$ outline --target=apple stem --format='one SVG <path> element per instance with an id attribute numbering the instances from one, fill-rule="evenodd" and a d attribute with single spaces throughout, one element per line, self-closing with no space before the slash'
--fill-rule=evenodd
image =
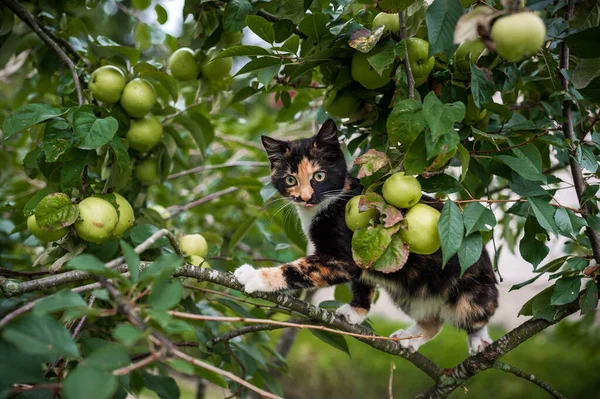
<path id="1" fill-rule="evenodd" d="M 404 65 L 406 71 L 408 84 L 408 98 L 413 100 L 414 96 L 414 89 L 415 83 L 410 64 L 409 60 L 408 51 L 408 47 L 406 44 L 405 48 L 405 52 Z M 404 12 L 397 13 L 399 17 L 400 31 L 400 36 L 402 40 L 406 43 L 406 39 L 404 17 Z"/>

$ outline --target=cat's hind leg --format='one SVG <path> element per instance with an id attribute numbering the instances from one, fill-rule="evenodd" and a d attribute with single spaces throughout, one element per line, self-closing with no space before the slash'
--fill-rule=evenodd
<path id="1" fill-rule="evenodd" d="M 371 286 L 364 283 L 358 280 L 352 280 L 352 286 L 353 298 L 350 304 L 345 304 L 336 310 L 336 314 L 344 318 L 349 324 L 361 324 L 367 317 L 374 295 L 375 289 Z"/>
<path id="2" fill-rule="evenodd" d="M 476 354 L 484 350 L 488 345 L 492 343 L 492 340 L 489 335 L 487 329 L 487 324 L 481 328 L 474 331 L 468 332 L 468 336 L 467 341 L 468 341 L 469 353 L 472 355 Z"/>
<path id="3" fill-rule="evenodd" d="M 437 319 L 425 319 L 417 321 L 413 326 L 406 329 L 400 329 L 391 334 L 390 337 L 395 338 L 407 338 L 398 341 L 402 347 L 406 348 L 414 352 L 418 350 L 420 346 L 432 339 L 440 332 L 443 324 L 441 320 Z"/>

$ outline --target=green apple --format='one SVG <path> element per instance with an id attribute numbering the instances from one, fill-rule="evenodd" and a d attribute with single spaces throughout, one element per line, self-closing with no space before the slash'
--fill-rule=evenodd
<path id="1" fill-rule="evenodd" d="M 385 26 L 384 32 L 398 33 L 400 29 L 399 18 L 399 14 L 390 14 L 382 12 L 375 16 L 372 22 L 372 31 L 382 25 Z"/>
<path id="2" fill-rule="evenodd" d="M 227 32 L 223 35 L 225 46 L 225 47 L 229 47 L 234 45 L 239 44 L 243 36 L 242 32 Z"/>
<path id="3" fill-rule="evenodd" d="M 121 96 L 120 103 L 129 116 L 136 118 L 140 118 L 146 115 L 152 108 L 156 102 L 157 98 L 156 92 L 153 86 L 145 80 L 137 78 L 127 83 Z"/>
<path id="4" fill-rule="evenodd" d="M 440 216 L 440 212 L 430 206 L 423 204 L 417 204 L 408 210 L 405 216 L 405 220 L 407 224 L 407 229 L 400 228 L 401 239 L 409 246 L 409 250 L 414 253 L 424 255 L 432 254 L 438 250 L 441 246 L 438 230 L 438 221 Z"/>
<path id="5" fill-rule="evenodd" d="M 454 54 L 454 63 L 458 71 L 464 73 L 470 73 L 470 68 L 469 57 L 473 63 L 476 64 L 480 57 L 487 53 L 487 49 L 484 43 L 479 39 L 465 42 L 461 43 Z"/>
<path id="6" fill-rule="evenodd" d="M 360 102 L 357 96 L 348 92 L 343 92 L 341 93 L 334 89 L 331 89 L 326 93 L 323 105 L 326 112 L 333 116 L 341 118 L 347 118 L 353 115 L 358 109 L 360 105 Z"/>
<path id="7" fill-rule="evenodd" d="M 92 73 L 88 84 L 88 88 L 95 98 L 100 101 L 105 103 L 112 104 L 118 102 L 124 89 L 126 82 L 123 72 L 117 67 L 110 65 L 106 65 L 97 69 Z"/>
<path id="8" fill-rule="evenodd" d="M 121 238 L 125 232 L 133 226 L 135 219 L 134 213 L 133 209 L 131 205 L 124 197 L 117 193 L 114 193 L 118 207 L 118 213 L 119 213 L 117 225 L 112 232 L 114 237 Z"/>
<path id="9" fill-rule="evenodd" d="M 189 263 L 196 266 L 200 266 L 206 268 L 211 268 L 210 264 L 209 263 L 205 261 L 204 257 L 199 256 L 195 255 L 193 255 L 188 258 L 188 263 Z"/>
<path id="10" fill-rule="evenodd" d="M 541 18 L 533 12 L 523 12 L 502 17 L 495 21 L 492 27 L 490 35 L 495 44 L 497 53 L 510 62 L 516 62 L 521 60 L 536 53 L 541 49 L 545 42 L 546 36 L 546 28 Z"/>
<path id="11" fill-rule="evenodd" d="M 422 78 L 426 79 L 429 74 L 433 69 L 435 64 L 435 57 L 428 57 L 429 47 L 429 43 L 422 39 L 414 37 L 406 40 L 409 61 L 414 79 Z"/>
<path id="12" fill-rule="evenodd" d="M 360 199 L 365 196 L 360 195 L 354 197 L 347 202 L 345 209 L 345 220 L 346 224 L 350 230 L 354 231 L 358 229 L 366 227 L 370 225 L 372 220 L 375 223 L 379 217 L 379 211 L 374 208 L 370 208 L 364 212 L 359 211 L 359 203 Z"/>
<path id="13" fill-rule="evenodd" d="M 134 172 L 135 177 L 144 185 L 150 185 L 158 182 L 159 178 L 158 163 L 154 158 L 147 158 L 147 159 L 140 161 L 137 165 Z"/>
<path id="14" fill-rule="evenodd" d="M 180 48 L 173 53 L 169 59 L 168 66 L 170 73 L 174 78 L 180 81 L 187 81 L 196 79 L 200 72 L 200 67 L 196 59 L 192 50 L 188 48 Z"/>
<path id="15" fill-rule="evenodd" d="M 202 73 L 204 78 L 208 80 L 222 80 L 228 77 L 233 64 L 232 57 L 227 57 L 213 60 L 202 66 Z"/>
<path id="16" fill-rule="evenodd" d="M 95 197 L 88 197 L 79 203 L 79 218 L 74 225 L 76 231 L 79 237 L 87 241 L 99 244 L 109 238 L 117 225 L 119 218 L 116 210 L 111 203 L 101 198 Z"/>
<path id="17" fill-rule="evenodd" d="M 130 147 L 141 152 L 146 152 L 150 150 L 162 140 L 163 128 L 159 120 L 153 114 L 147 114 L 143 119 L 132 119 L 130 122 L 130 127 L 125 136 L 127 139 Z"/>
<path id="18" fill-rule="evenodd" d="M 188 256 L 206 257 L 208 250 L 208 245 L 206 239 L 200 234 L 189 234 L 181 237 L 179 240 L 180 249 Z"/>
<path id="19" fill-rule="evenodd" d="M 398 208 L 409 208 L 418 203 L 422 196 L 421 186 L 418 180 L 412 176 L 408 176 L 403 172 L 397 172 L 388 178 L 384 183 L 382 190 L 383 196 L 386 202 Z"/>
<path id="20" fill-rule="evenodd" d="M 390 65 L 382 71 L 382 74 L 377 73 L 370 64 L 367 58 L 377 53 L 382 50 L 380 46 L 377 46 L 368 53 L 364 53 L 357 51 L 354 54 L 352 59 L 351 68 L 352 78 L 364 87 L 368 89 L 376 89 L 384 86 L 391 80 L 391 76 L 395 69 L 395 64 Z"/>
<path id="21" fill-rule="evenodd" d="M 45 230 L 38 226 L 34 213 L 27 218 L 27 227 L 31 233 L 41 241 L 44 242 L 51 242 L 56 241 L 64 237 L 68 233 L 68 229 L 63 227 L 57 230 Z"/>
<path id="22" fill-rule="evenodd" d="M 468 100 L 464 118 L 463 121 L 464 124 L 471 126 L 484 119 L 487 114 L 487 110 L 483 109 L 483 111 L 476 107 L 472 94 L 468 94 Z"/>

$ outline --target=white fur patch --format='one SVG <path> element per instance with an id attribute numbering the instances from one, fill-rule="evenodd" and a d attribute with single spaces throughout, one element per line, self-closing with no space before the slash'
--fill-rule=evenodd
<path id="1" fill-rule="evenodd" d="M 469 353 L 472 355 L 483 351 L 488 345 L 492 343 L 492 339 L 490 338 L 488 333 L 487 326 L 484 327 L 477 331 L 468 335 L 467 342 L 468 340 Z"/>
<path id="2" fill-rule="evenodd" d="M 260 272 L 260 270 L 254 269 L 250 264 L 244 264 L 236 269 L 234 272 L 234 275 L 240 283 L 244 285 L 244 291 L 248 293 L 259 291 L 266 292 L 275 291 L 275 290 L 263 276 Z"/>
<path id="3" fill-rule="evenodd" d="M 413 336 L 423 335 L 424 332 L 417 323 L 407 329 L 400 329 L 391 334 L 390 337 L 395 338 L 401 338 Z M 407 339 L 398 341 L 400 345 L 404 348 L 408 349 L 412 352 L 417 351 L 421 345 L 422 345 L 429 340 L 422 337 Z"/>
<path id="4" fill-rule="evenodd" d="M 367 318 L 368 312 L 364 309 L 355 308 L 348 304 L 345 304 L 336 310 L 336 315 L 343 317 L 349 324 L 360 324 Z"/>

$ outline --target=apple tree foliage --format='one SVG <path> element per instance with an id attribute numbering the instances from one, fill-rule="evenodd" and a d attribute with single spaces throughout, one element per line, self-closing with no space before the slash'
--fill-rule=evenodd
<path id="1" fill-rule="evenodd" d="M 346 119 L 335 118 L 350 155 L 358 159 L 351 172 L 361 178 L 370 206 L 379 209 L 383 224 L 359 230 L 354 249 L 358 262 L 389 272 L 407 257 L 399 232 L 403 216 L 378 195 L 387 176 L 400 169 L 418 177 L 424 191 L 445 202 L 438 225 L 445 260 L 458 253 L 463 271 L 476 261 L 490 236 L 495 268 L 503 272 L 496 255 L 502 251 L 516 253 L 532 265 L 535 277 L 512 288 L 516 290 L 541 278 L 553 283 L 523 306 L 521 314 L 551 321 L 561 316 L 562 306 L 577 301 L 583 315 L 596 309 L 599 217 L 597 200 L 600 145 L 600 48 L 597 44 L 600 8 L 595 0 L 567 1 L 528 0 L 524 6 L 540 14 L 548 31 L 543 49 L 519 62 L 507 62 L 494 52 L 488 29 L 495 19 L 515 11 L 513 2 L 492 0 L 479 8 L 458 0 L 434 0 L 429 6 L 421 0 L 368 2 L 356 1 L 185 1 L 179 30 L 174 37 L 163 29 L 178 16 L 162 2 L 137 0 L 110 2 L 89 0 L 35 1 L 8 0 L 0 3 L 0 284 L 0 315 L 4 317 L 34 300 L 35 305 L 0 327 L 0 398 L 25 392 L 27 385 L 45 384 L 68 398 L 122 398 L 145 387 L 164 397 L 179 397 L 179 389 L 167 371 L 195 375 L 239 393 L 242 387 L 232 379 L 172 357 L 158 364 L 158 374 L 146 364 L 115 376 L 115 372 L 156 347 L 150 336 L 115 311 L 120 301 L 102 285 L 82 294 L 70 290 L 91 281 L 46 286 L 16 296 L 11 288 L 22 282 L 45 277 L 51 271 L 82 270 L 102 278 L 111 278 L 123 297 L 132 302 L 145 323 L 174 342 L 188 342 L 187 352 L 204 362 L 242 377 L 256 386 L 281 395 L 281 387 L 272 373 L 284 364 L 266 333 L 260 333 L 212 346 L 210 340 L 234 328 L 233 324 L 177 319 L 168 312 L 172 309 L 200 315 L 223 315 L 266 319 L 285 311 L 260 300 L 246 301 L 239 291 L 220 296 L 218 285 L 170 276 L 184 262 L 164 236 L 139 256 L 131 250 L 162 228 L 179 235 L 200 232 L 209 242 L 208 262 L 215 270 L 228 271 L 247 261 L 266 266 L 291 260 L 304 253 L 306 239 L 300 234 L 292 210 L 279 201 L 268 181 L 268 161 L 259 143 L 261 133 L 291 139 L 306 136 L 329 117 L 322 104 L 327 92 L 348 93 L 361 103 Z M 101 65 L 114 65 L 127 72 L 127 79 L 141 78 L 154 86 L 159 100 L 152 110 L 165 129 L 160 143 L 145 154 L 129 147 L 125 136 L 131 120 L 119 104 L 107 106 L 96 101 L 86 88 L 92 72 Z M 79 216 L 76 204 L 88 196 L 118 192 L 134 206 L 136 223 L 121 239 L 92 244 L 78 238 L 73 227 Z M 203 67 L 216 59 L 233 59 L 233 76 L 178 82 L 167 72 L 168 56 L 180 47 L 192 48 Z M 389 84 L 369 90 L 354 80 L 349 68 L 356 52 L 368 53 L 369 73 L 391 72 Z M 44 245 L 26 229 L 26 219 L 33 214 L 44 230 L 70 229 L 65 239 Z M 399 33 L 370 28 L 379 10 L 403 13 L 403 27 Z M 423 48 L 407 52 L 406 39 L 417 37 L 429 41 L 428 55 L 436 60 L 432 71 L 426 74 L 411 54 L 422 58 Z M 479 34 L 488 48 L 478 57 L 454 57 L 461 39 L 475 39 Z M 152 184 L 143 184 L 135 173 L 137 166 L 152 161 L 158 175 Z M 554 198 L 559 189 L 577 192 L 578 203 L 566 208 Z M 124 254 L 130 273 L 122 276 L 103 264 Z M 347 352 L 344 337 L 319 331 L 317 337 Z M 561 244 L 564 255 L 550 259 L 550 246 Z M 336 291 L 336 299 L 347 301 L 348 291 L 342 287 Z"/>

